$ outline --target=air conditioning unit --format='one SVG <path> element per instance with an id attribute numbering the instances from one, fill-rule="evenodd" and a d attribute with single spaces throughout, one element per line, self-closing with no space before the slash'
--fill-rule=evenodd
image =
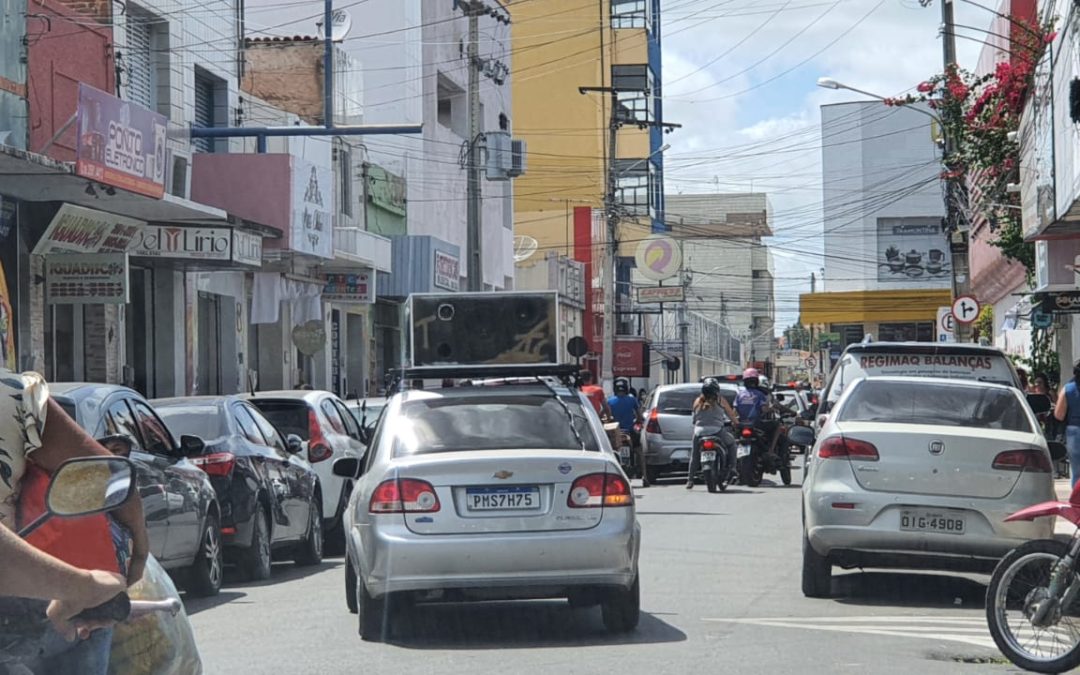
<path id="1" fill-rule="evenodd" d="M 526 170 L 526 142 L 523 140 L 512 140 L 510 144 L 510 166 L 507 173 L 511 178 L 517 177 L 523 175 Z"/>
<path id="2" fill-rule="evenodd" d="M 486 178 L 490 181 L 505 181 L 510 179 L 509 173 L 511 165 L 511 147 L 512 141 L 509 131 L 488 131 L 485 136 L 487 154 L 486 169 Z"/>
<path id="3" fill-rule="evenodd" d="M 167 155 L 168 159 L 166 169 L 166 191 L 173 196 L 190 199 L 191 173 L 191 156 L 190 152 L 169 149 Z"/>

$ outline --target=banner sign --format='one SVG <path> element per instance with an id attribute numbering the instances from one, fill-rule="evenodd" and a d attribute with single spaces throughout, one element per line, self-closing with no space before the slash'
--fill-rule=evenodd
<path id="1" fill-rule="evenodd" d="M 443 289 L 456 292 L 460 287 L 460 266 L 458 258 L 441 251 L 434 251 L 434 286 Z"/>
<path id="2" fill-rule="evenodd" d="M 59 209 L 33 250 L 34 255 L 47 255 L 61 253 L 98 253 L 123 252 L 127 251 L 135 237 L 146 224 L 142 221 L 64 203 Z"/>
<path id="3" fill-rule="evenodd" d="M 231 257 L 231 241 L 231 228 L 194 227 L 183 227 L 152 225 L 146 225 L 139 234 L 133 238 L 129 252 L 132 256 L 195 260 L 229 261 Z"/>
<path id="4" fill-rule="evenodd" d="M 364 272 L 360 273 L 325 274 L 326 283 L 321 296 L 323 301 L 344 304 L 370 304 L 375 302 L 375 281 L 373 272 Z"/>
<path id="5" fill-rule="evenodd" d="M 233 242 L 232 251 L 232 258 L 233 262 L 257 267 L 261 267 L 263 246 L 262 237 L 258 235 L 238 230 L 233 230 L 232 235 Z"/>
<path id="6" fill-rule="evenodd" d="M 49 256 L 45 258 L 45 291 L 47 304 L 125 304 L 129 303 L 128 259 L 125 253 L 104 254 L 73 254 Z"/>
<path id="7" fill-rule="evenodd" d="M 162 115 L 136 104 L 125 101 L 83 83 L 78 83 L 76 175 L 158 199 L 164 195 L 166 158 L 167 119 Z"/>
<path id="8" fill-rule="evenodd" d="M 614 376 L 631 377 L 649 377 L 649 352 L 647 343 L 642 340 L 616 340 L 614 345 L 613 360 L 613 372 Z"/>
<path id="9" fill-rule="evenodd" d="M 1080 291 L 1063 291 L 1065 292 L 1050 293 L 1042 296 L 1040 305 L 1043 313 L 1080 313 Z"/>
<path id="10" fill-rule="evenodd" d="M 334 258 L 332 230 L 333 193 L 331 188 L 333 172 L 329 166 L 317 165 L 299 157 L 293 157 L 292 195 L 293 215 L 291 222 L 289 245 L 290 249 L 297 252 L 328 259 Z"/>
<path id="11" fill-rule="evenodd" d="M 681 302 L 685 301 L 685 292 L 683 286 L 657 286 L 655 287 L 640 287 L 636 289 L 637 297 L 637 302 L 641 304 L 648 303 Z"/>

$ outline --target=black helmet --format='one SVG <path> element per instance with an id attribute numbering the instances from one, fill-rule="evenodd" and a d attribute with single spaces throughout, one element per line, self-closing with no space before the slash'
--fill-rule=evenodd
<path id="1" fill-rule="evenodd" d="M 613 385 L 613 388 L 616 393 L 629 393 L 629 383 L 624 379 L 616 379 Z"/>
<path id="2" fill-rule="evenodd" d="M 709 398 L 714 398 L 719 396 L 720 392 L 720 387 L 718 381 L 714 378 L 709 378 L 703 379 L 701 390 L 702 395 Z"/>

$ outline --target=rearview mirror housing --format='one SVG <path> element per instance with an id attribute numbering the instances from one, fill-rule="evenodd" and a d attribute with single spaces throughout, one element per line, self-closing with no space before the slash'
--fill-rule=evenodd
<path id="1" fill-rule="evenodd" d="M 182 435 L 180 438 L 180 447 L 182 454 L 186 457 L 201 456 L 205 451 L 206 445 L 203 439 L 194 435 Z"/>
<path id="2" fill-rule="evenodd" d="M 340 477 L 354 479 L 358 478 L 360 474 L 360 459 L 352 457 L 343 457 L 334 461 L 332 468 L 333 475 Z"/>
<path id="3" fill-rule="evenodd" d="M 286 437 L 286 449 L 291 454 L 298 454 L 302 452 L 304 448 L 304 441 L 296 434 L 289 433 Z"/>
<path id="4" fill-rule="evenodd" d="M 63 517 L 77 517 L 110 511 L 124 504 L 134 491 L 136 473 L 134 464 L 125 457 L 96 457 L 72 459 L 63 463 L 53 476 L 48 488 L 45 505 L 51 515 Z"/>
<path id="5" fill-rule="evenodd" d="M 814 433 L 809 427 L 801 426 L 797 426 L 788 430 L 788 440 L 793 444 L 801 447 L 808 448 L 814 445 L 816 438 Z"/>
<path id="6" fill-rule="evenodd" d="M 816 415 L 813 409 L 807 409 L 800 412 L 799 417 L 806 421 L 813 421 Z"/>

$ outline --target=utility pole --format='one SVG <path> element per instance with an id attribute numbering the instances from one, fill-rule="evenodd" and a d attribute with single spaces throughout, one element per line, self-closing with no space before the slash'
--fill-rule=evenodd
<path id="1" fill-rule="evenodd" d="M 609 159 L 606 174 L 605 199 L 606 234 L 604 264 L 602 282 L 604 302 L 603 345 L 601 368 L 602 385 L 606 391 L 613 389 L 614 379 L 613 365 L 615 322 L 615 298 L 616 294 L 615 267 L 618 253 L 617 230 L 618 217 L 615 197 L 617 180 L 615 175 L 617 134 L 619 126 L 617 117 L 618 101 L 618 93 L 615 87 L 610 87 L 610 104 L 608 150 Z"/>
<path id="2" fill-rule="evenodd" d="M 481 64 L 479 58 L 479 14 L 472 8 L 468 11 L 469 33 L 467 51 L 468 66 L 469 110 L 469 141 L 467 171 L 468 188 L 467 207 L 468 291 L 479 292 L 483 290 L 482 251 L 481 247 L 482 235 L 482 210 L 481 179 L 479 173 L 479 138 L 481 133 L 479 77 Z"/>
<path id="3" fill-rule="evenodd" d="M 945 186 L 946 216 L 945 230 L 949 237 L 952 268 L 952 299 L 971 294 L 968 253 L 969 249 L 968 239 L 969 229 L 964 221 L 967 217 L 962 206 L 966 207 L 967 199 L 966 186 L 955 178 L 947 177 Z M 946 76 L 956 68 L 956 57 L 954 7 L 953 0 L 941 0 L 942 22 L 943 59 Z M 942 131 L 944 140 L 943 163 L 948 170 L 952 153 L 956 150 L 956 139 L 943 127 Z M 972 333 L 972 325 L 955 322 L 956 340 L 962 343 L 971 341 Z M 952 96 L 947 86 L 944 93 L 945 98 Z"/>

